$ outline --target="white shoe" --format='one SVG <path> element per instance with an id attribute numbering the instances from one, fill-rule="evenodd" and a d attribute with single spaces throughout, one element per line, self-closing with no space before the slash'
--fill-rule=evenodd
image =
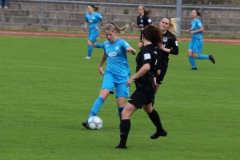
<path id="1" fill-rule="evenodd" d="M 86 59 L 90 59 L 92 58 L 88 56 L 86 57 L 84 58 Z"/>
<path id="2" fill-rule="evenodd" d="M 0 5 L 0 10 L 2 8 Z"/>
<path id="3" fill-rule="evenodd" d="M 5 5 L 4 9 L 8 9 L 7 5 L 6 7 Z"/>

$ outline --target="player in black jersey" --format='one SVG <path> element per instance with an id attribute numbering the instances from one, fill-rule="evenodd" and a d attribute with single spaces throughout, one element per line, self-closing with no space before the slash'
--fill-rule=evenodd
<path id="1" fill-rule="evenodd" d="M 123 149 L 127 149 L 126 144 L 131 125 L 130 120 L 131 115 L 136 111 L 141 108 L 143 108 L 145 112 L 149 115 L 149 117 L 153 123 L 156 127 L 156 133 L 151 136 L 150 139 L 155 139 L 161 136 L 166 136 L 167 132 L 163 129 L 158 112 L 152 107 L 152 102 L 155 92 L 155 87 L 154 78 L 158 72 L 160 75 L 160 71 L 158 67 L 158 53 L 156 49 L 158 43 L 161 43 L 162 38 L 161 33 L 158 27 L 151 24 L 144 28 L 143 33 L 143 46 L 138 54 L 136 58 L 136 73 L 131 77 L 127 83 L 128 86 L 131 86 L 134 81 L 136 89 L 129 99 L 127 104 L 122 112 L 122 122 L 120 125 L 120 144 L 115 148 Z"/>
<path id="2" fill-rule="evenodd" d="M 179 20 L 175 18 L 163 18 L 159 23 L 159 27 L 161 31 L 163 39 L 162 38 L 162 42 L 159 46 L 161 61 L 159 64 L 161 65 L 160 70 L 161 68 L 161 72 L 160 75 L 156 76 L 156 83 L 157 81 L 156 88 L 156 93 L 163 80 L 168 68 L 169 54 L 176 55 L 178 55 L 179 51 L 178 46 L 178 42 L 175 35 L 177 32 L 176 22 Z"/>
<path id="3" fill-rule="evenodd" d="M 132 22 L 132 26 L 137 27 L 135 28 L 140 28 L 141 33 L 140 35 L 140 39 L 138 45 L 139 50 L 141 48 L 143 44 L 142 43 L 142 31 L 144 28 L 146 26 L 150 24 L 152 24 L 152 20 L 148 17 L 151 12 L 151 10 L 146 10 L 145 7 L 140 5 L 138 8 L 139 17 L 138 15 L 137 20 L 137 24 L 133 23 Z"/>

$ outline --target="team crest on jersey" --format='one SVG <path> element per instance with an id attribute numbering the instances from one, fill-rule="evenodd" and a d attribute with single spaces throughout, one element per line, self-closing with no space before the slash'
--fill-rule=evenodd
<path id="1" fill-rule="evenodd" d="M 115 49 L 118 50 L 119 50 L 119 46 L 116 46 Z"/>
<path id="2" fill-rule="evenodd" d="M 167 37 L 163 37 L 163 42 L 167 42 L 168 40 L 168 38 Z"/>

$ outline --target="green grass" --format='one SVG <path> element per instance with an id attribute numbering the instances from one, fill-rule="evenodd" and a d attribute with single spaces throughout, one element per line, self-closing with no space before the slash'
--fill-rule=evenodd
<path id="1" fill-rule="evenodd" d="M 79 159 L 84 160 L 105 159 L 118 160 L 157 160 L 161 159 L 170 160 L 213 160 L 221 159 L 234 160 L 239 159 L 240 111 L 239 106 L 240 86 L 239 45 L 227 45 L 211 43 L 204 43 L 204 53 L 213 54 L 217 60 L 215 66 L 208 60 L 197 60 L 198 71 L 192 71 L 187 58 L 187 42 L 180 42 L 180 52 L 178 56 L 170 56 L 170 60 L 168 72 L 158 93 L 155 107 L 160 113 L 163 125 L 169 134 L 166 138 L 160 138 L 152 141 L 149 137 L 155 130 L 146 114 L 141 109 L 132 116 L 132 126 L 129 136 L 127 150 L 114 150 L 119 141 L 119 135 L 117 110 L 115 96 L 109 96 L 99 113 L 104 122 L 103 130 L 95 131 L 85 130 L 81 125 L 82 121 L 86 120 L 91 108 L 92 104 L 98 95 L 101 85 L 102 78 L 98 72 L 98 66 L 102 53 L 101 49 L 94 49 L 92 60 L 85 60 L 86 52 L 86 39 L 74 38 L 9 37 L 0 37 L 0 44 L 1 48 L 0 55 L 0 159 L 7 160 L 45 159 L 68 160 L 74 160 Z M 134 56 L 127 56 L 133 73 L 135 65 Z M 137 47 L 137 40 L 128 40 L 133 47 Z M 131 87 L 131 92 L 135 89 Z"/>

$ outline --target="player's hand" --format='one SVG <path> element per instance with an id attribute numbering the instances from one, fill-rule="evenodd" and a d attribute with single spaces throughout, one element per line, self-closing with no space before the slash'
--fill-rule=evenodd
<path id="1" fill-rule="evenodd" d="M 96 25 L 95 30 L 98 30 L 100 28 L 97 26 Z"/>
<path id="2" fill-rule="evenodd" d="M 130 78 L 127 82 L 126 85 L 130 87 L 131 87 L 132 83 L 133 83 L 133 79 Z"/>
<path id="3" fill-rule="evenodd" d="M 133 24 L 131 25 L 135 27 L 135 23 L 131 23 Z"/>
<path id="4" fill-rule="evenodd" d="M 99 71 L 102 76 L 104 75 L 104 71 L 103 71 L 102 67 L 99 67 Z"/>
<path id="5" fill-rule="evenodd" d="M 136 50 L 132 48 L 127 48 L 126 51 L 129 52 L 131 52 L 134 56 L 136 54 Z"/>

